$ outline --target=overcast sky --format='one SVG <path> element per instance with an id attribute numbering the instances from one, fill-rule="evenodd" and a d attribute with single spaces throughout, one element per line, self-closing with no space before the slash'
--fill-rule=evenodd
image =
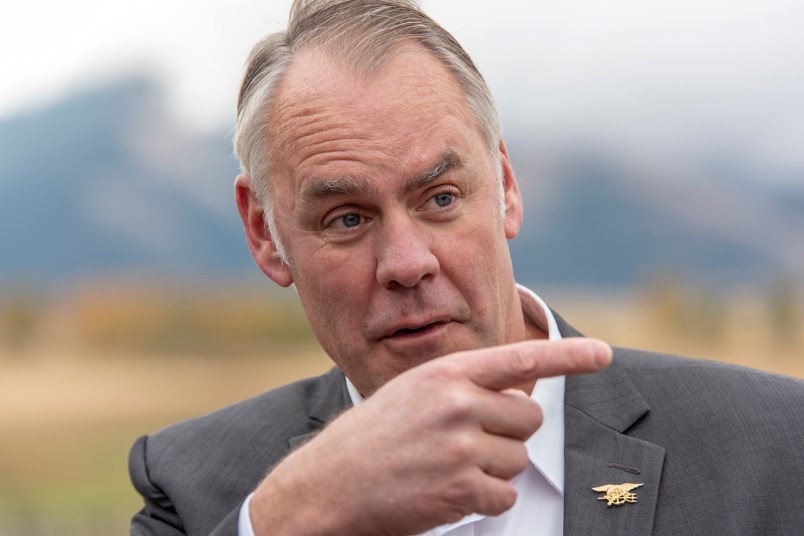
<path id="1" fill-rule="evenodd" d="M 779 168 L 804 172 L 804 2 L 798 0 L 606 0 L 494 0 L 424 0 L 422 6 L 464 44 L 492 86 L 508 131 L 525 132 L 544 140 L 586 139 L 599 143 L 689 153 L 722 148 L 746 152 Z M 242 64 L 252 44 L 266 32 L 284 27 L 290 0 L 206 2 L 175 0 L 125 2 L 104 0 L 30 1 L 5 6 L 0 28 L 0 119 L 54 101 L 66 93 L 136 69 L 159 75 L 169 100 L 170 110 L 194 129 L 230 128 Z"/>

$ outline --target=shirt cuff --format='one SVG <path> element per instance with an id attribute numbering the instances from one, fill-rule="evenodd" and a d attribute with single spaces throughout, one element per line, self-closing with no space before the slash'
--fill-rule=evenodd
<path id="1" fill-rule="evenodd" d="M 249 507 L 253 494 L 252 492 L 247 497 L 240 508 L 238 522 L 238 536 L 254 536 L 254 532 L 249 513 Z"/>

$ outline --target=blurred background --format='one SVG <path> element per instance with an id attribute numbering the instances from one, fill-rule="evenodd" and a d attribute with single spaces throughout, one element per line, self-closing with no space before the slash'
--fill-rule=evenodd
<path id="1" fill-rule="evenodd" d="M 230 146 L 238 84 L 244 60 L 256 39 L 284 26 L 290 1 L 170 2 L 48 1 L 6 5 L 0 26 L 0 328 L 0 534 L 43 535 L 125 534 L 140 501 L 127 482 L 127 449 L 138 435 L 328 368 L 292 294 L 274 287 L 251 262 L 233 202 L 232 185 L 238 168 Z M 722 360 L 804 377 L 804 38 L 804 4 L 796 1 L 709 0 L 658 2 L 629 0 L 499 1 L 426 0 L 422 6 L 464 44 L 491 85 L 502 115 L 506 142 L 527 203 L 524 232 L 511 244 L 518 280 L 531 286 L 581 331 L 617 343 Z"/>

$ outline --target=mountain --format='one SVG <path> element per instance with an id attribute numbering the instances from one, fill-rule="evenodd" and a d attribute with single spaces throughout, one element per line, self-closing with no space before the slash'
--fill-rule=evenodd
<path id="1" fill-rule="evenodd" d="M 232 200 L 232 185 L 238 169 L 225 134 L 204 138 L 194 137 L 170 122 L 161 107 L 162 99 L 156 84 L 146 77 L 135 77 L 69 97 L 47 108 L 4 121 L 0 129 L 0 279 L 67 281 L 122 271 L 170 277 L 183 276 L 201 277 L 247 270 L 250 262 Z"/>
<path id="2" fill-rule="evenodd" d="M 135 76 L 75 94 L 47 107 L 0 122 L 0 283 L 20 281 L 59 284 L 123 273 L 166 279 L 250 277 L 258 273 L 249 255 L 233 202 L 232 185 L 237 169 L 227 132 L 204 137 L 189 133 L 166 114 L 158 84 L 146 76 Z M 705 162 L 633 162 L 584 147 L 541 148 L 529 146 L 524 135 L 508 138 L 509 151 L 525 197 L 525 226 L 511 246 L 518 278 L 533 284 L 623 286 L 668 272 L 712 285 L 757 285 L 779 276 L 804 283 L 804 181 L 768 181 L 763 169 L 740 164 L 739 155 L 722 155 Z"/>
<path id="3" fill-rule="evenodd" d="M 762 176 L 739 176 L 736 172 L 716 173 L 695 162 L 626 162 L 577 147 L 567 151 L 550 151 L 549 163 L 541 162 L 534 156 L 548 151 L 529 151 L 515 145 L 509 149 L 525 198 L 525 226 L 511 247 L 520 280 L 559 285 L 585 284 L 603 286 L 623 286 L 668 275 L 712 286 L 757 286 L 780 278 L 798 283 L 804 282 L 804 181 L 771 180 Z"/>

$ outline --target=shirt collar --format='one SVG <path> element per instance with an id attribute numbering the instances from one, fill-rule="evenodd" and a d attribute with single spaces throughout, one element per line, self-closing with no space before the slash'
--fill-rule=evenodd
<path id="1" fill-rule="evenodd" d="M 526 442 L 529 460 L 545 478 L 553 488 L 563 495 L 564 487 L 564 402 L 565 376 L 539 379 L 530 397 L 541 406 L 544 418 L 543 425 Z M 557 323 L 550 309 L 539 296 L 524 286 L 517 284 L 518 291 L 525 321 L 547 332 L 549 340 L 562 340 Z M 348 378 L 345 378 L 347 389 L 354 406 L 358 405 L 364 400 Z"/>
<path id="2" fill-rule="evenodd" d="M 529 459 L 534 466 L 546 479 L 554 489 L 563 495 L 564 485 L 564 403 L 565 376 L 542 378 L 537 381 L 531 396 L 542 408 L 544 419 L 542 425 L 526 442 Z M 547 332 L 549 341 L 562 339 L 555 317 L 542 299 L 528 288 L 518 284 L 517 286 L 525 320 Z"/>

